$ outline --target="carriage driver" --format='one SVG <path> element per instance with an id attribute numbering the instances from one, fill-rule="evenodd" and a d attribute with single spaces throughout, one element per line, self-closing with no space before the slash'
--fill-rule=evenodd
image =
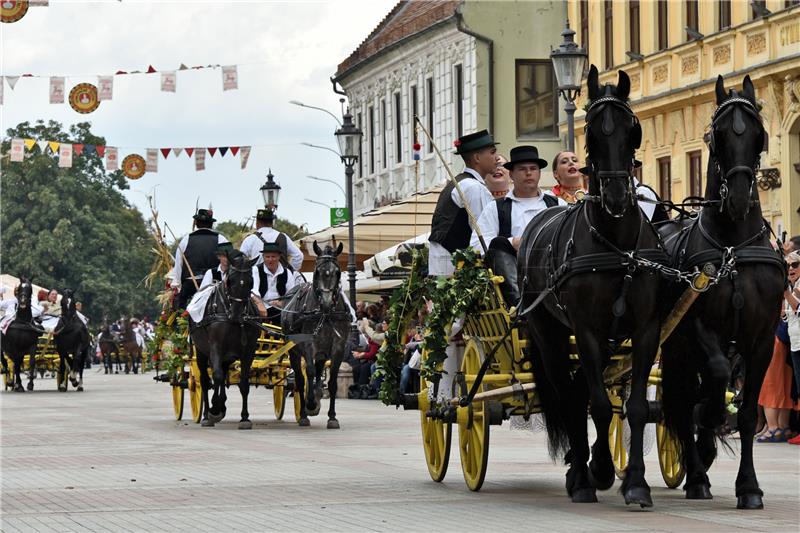
<path id="1" fill-rule="evenodd" d="M 281 264 L 282 249 L 277 242 L 266 242 L 262 249 L 262 263 L 254 267 L 257 274 L 254 274 L 254 292 L 257 292 L 266 308 L 267 322 L 276 325 L 280 325 L 280 315 L 284 302 L 282 298 L 291 289 L 296 285 L 295 276 Z"/>
<path id="2" fill-rule="evenodd" d="M 469 247 L 471 231 L 469 218 L 460 194 L 451 180 L 444 188 L 440 195 L 432 218 L 431 231 L 429 238 L 429 276 L 450 276 L 454 271 L 451 254 L 456 250 Z M 493 198 L 485 184 L 483 177 L 494 172 L 498 162 L 495 142 L 487 129 L 460 137 L 456 142 L 456 154 L 461 156 L 465 165 L 464 171 L 455 178 L 473 215 L 478 219 L 484 208 L 493 202 Z M 463 318 L 453 324 L 451 340 L 446 350 L 446 358 L 443 365 L 444 372 L 439 384 L 438 394 L 440 398 L 450 397 L 453 379 L 460 366 L 464 346 L 458 346 L 454 340 L 463 325 Z"/>
<path id="3" fill-rule="evenodd" d="M 257 265 L 261 265 L 263 261 L 262 248 L 268 243 L 277 243 L 282 254 L 281 263 L 292 272 L 300 270 L 304 257 L 302 252 L 285 233 L 280 232 L 272 227 L 275 219 L 274 211 L 270 209 L 258 209 L 256 217 L 256 231 L 245 238 L 241 245 L 241 250 L 250 259 L 258 257 Z"/>

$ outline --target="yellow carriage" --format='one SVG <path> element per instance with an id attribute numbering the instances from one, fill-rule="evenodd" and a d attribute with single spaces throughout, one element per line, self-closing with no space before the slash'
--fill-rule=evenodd
<path id="1" fill-rule="evenodd" d="M 44 333 L 39 337 L 35 359 L 35 368 L 41 377 L 46 371 L 55 374 L 57 378 L 56 383 L 61 383 L 63 376 L 61 376 L 59 371 L 60 357 L 53 342 L 52 333 Z M 10 358 L 3 355 L 4 359 L 3 363 L 3 379 L 4 389 L 7 390 L 13 387 L 14 375 L 14 365 Z M 24 358 L 22 373 L 28 373 L 31 371 L 31 363 L 30 354 L 26 354 Z"/>

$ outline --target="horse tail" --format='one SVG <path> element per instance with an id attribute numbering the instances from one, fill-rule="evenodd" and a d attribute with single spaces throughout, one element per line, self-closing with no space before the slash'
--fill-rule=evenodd
<path id="1" fill-rule="evenodd" d="M 689 442 L 694 438 L 692 418 L 694 406 L 697 401 L 699 383 L 695 361 L 690 354 L 689 344 L 686 338 L 677 331 L 662 345 L 661 358 L 661 393 L 664 422 L 667 429 L 677 440 L 679 456 L 683 456 L 685 442 Z"/>

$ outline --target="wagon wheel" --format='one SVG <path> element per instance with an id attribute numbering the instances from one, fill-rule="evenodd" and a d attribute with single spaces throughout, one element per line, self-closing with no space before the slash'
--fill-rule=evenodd
<path id="1" fill-rule="evenodd" d="M 280 384 L 273 386 L 273 396 L 274 412 L 277 420 L 282 420 L 285 410 L 285 400 L 288 393 L 285 386 L 286 373 L 281 371 L 278 375 L 278 381 Z"/>
<path id="2" fill-rule="evenodd" d="M 190 404 L 192 415 L 192 420 L 196 423 L 200 422 L 202 418 L 202 412 L 203 408 L 202 399 L 202 386 L 200 382 L 200 371 L 196 362 L 196 358 L 191 360 L 190 373 L 188 381 L 188 386 L 190 397 Z"/>
<path id="3" fill-rule="evenodd" d="M 184 392 L 182 387 L 179 384 L 171 386 L 172 392 L 173 407 L 176 420 L 180 421 L 182 418 L 184 406 Z"/>
<path id="4" fill-rule="evenodd" d="M 479 491 L 484 480 L 488 463 L 489 435 L 490 427 L 484 402 L 474 402 L 467 407 L 467 416 L 458 416 L 459 444 L 462 469 L 465 481 L 470 490 Z M 478 340 L 473 338 L 467 342 L 461 369 L 465 377 L 466 390 L 470 390 L 482 364 L 485 358 L 485 354 L 482 343 Z M 479 391 L 487 390 L 486 385 L 481 385 Z"/>
<path id="5" fill-rule="evenodd" d="M 7 390 L 13 386 L 13 363 L 6 358 L 4 361 L 6 362 L 6 367 L 3 373 L 3 378 L 4 390 Z M 5 355 L 0 355 L 1 356 L 5 358 Z"/>
<path id="6" fill-rule="evenodd" d="M 662 418 L 662 420 L 656 424 L 656 436 L 659 462 L 663 480 L 668 488 L 673 489 L 679 487 L 685 476 L 685 470 L 680 457 L 679 449 L 679 444 L 676 437 L 668 430 Z M 659 385 L 656 394 L 657 400 L 661 402 L 661 389 Z"/>
<path id="7" fill-rule="evenodd" d="M 301 401 L 300 396 L 297 392 L 297 380 L 295 377 L 295 383 L 293 396 L 295 417 L 296 422 L 299 422 L 301 418 Z M 302 368 L 302 375 L 306 388 L 308 385 L 307 380 L 307 376 L 305 368 L 305 362 L 304 358 L 301 362 Z"/>
<path id="8" fill-rule="evenodd" d="M 434 419 L 427 416 L 426 409 L 420 409 L 421 426 L 424 452 L 429 473 L 434 482 L 441 482 L 444 478 L 448 469 L 451 446 L 452 426 L 451 422 L 445 422 L 440 419 Z M 428 394 L 427 390 L 428 386 L 424 378 L 420 377 L 420 386 L 421 394 Z"/>
<path id="9" fill-rule="evenodd" d="M 625 475 L 625 470 L 628 463 L 628 454 L 625 436 L 625 420 L 618 414 L 614 412 L 609 429 L 609 447 L 611 451 L 615 472 L 619 479 L 624 479 Z"/>

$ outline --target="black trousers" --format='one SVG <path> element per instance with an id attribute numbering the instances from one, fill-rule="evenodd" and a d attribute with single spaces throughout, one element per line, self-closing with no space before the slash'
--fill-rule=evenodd
<path id="1" fill-rule="evenodd" d="M 191 279 L 182 280 L 181 287 L 180 292 L 179 290 L 176 306 L 180 309 L 185 309 L 192 297 L 197 291 L 195 286 Z"/>
<path id="2" fill-rule="evenodd" d="M 364 359 L 354 359 L 354 364 L 352 364 L 354 384 L 359 385 L 369 385 L 371 374 L 371 367 L 372 361 Z"/>

